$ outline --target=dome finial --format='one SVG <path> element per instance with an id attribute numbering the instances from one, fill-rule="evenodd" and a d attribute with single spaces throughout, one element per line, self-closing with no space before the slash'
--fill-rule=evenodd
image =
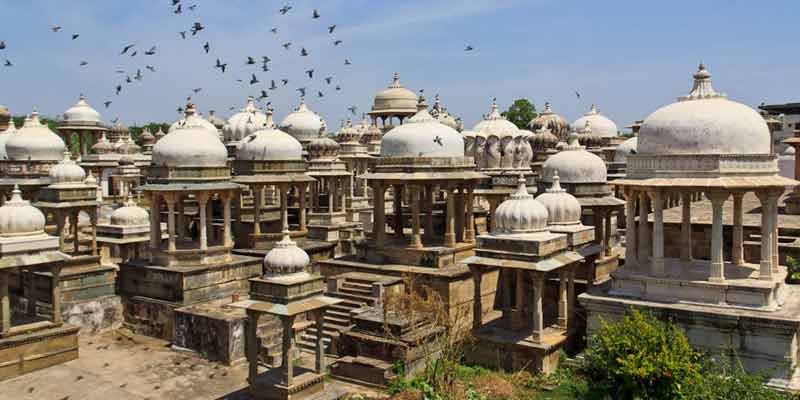
<path id="1" fill-rule="evenodd" d="M 18 184 L 15 184 L 13 189 L 12 191 L 12 195 L 10 201 L 11 202 L 16 202 L 14 203 L 22 202 L 21 191 L 19 188 Z"/>
<path id="2" fill-rule="evenodd" d="M 547 193 L 560 193 L 565 191 L 560 185 L 560 180 L 557 168 L 554 172 L 552 179 L 552 183 L 551 187 L 546 190 Z"/>
<path id="3" fill-rule="evenodd" d="M 419 92 L 417 108 L 418 111 L 425 110 L 427 110 L 428 106 L 424 94 L 424 89 L 420 89 Z"/>
<path id="4" fill-rule="evenodd" d="M 707 70 L 703 62 L 701 61 L 696 72 L 693 75 L 694 82 L 693 87 L 689 94 L 678 99 L 680 101 L 694 100 L 725 97 L 725 95 L 714 90 L 711 83 L 712 74 Z"/>
<path id="5" fill-rule="evenodd" d="M 518 180 L 518 184 L 517 191 L 511 195 L 511 199 L 523 199 L 534 198 L 528 191 L 526 181 L 524 174 L 520 173 Z"/>
<path id="6" fill-rule="evenodd" d="M 590 110 L 590 113 L 593 114 L 598 114 L 598 110 L 597 109 L 596 104 L 592 103 Z"/>
<path id="7" fill-rule="evenodd" d="M 401 86 L 399 78 L 399 73 L 397 72 L 395 72 L 393 76 L 393 81 L 391 85 L 390 84 L 390 88 L 397 88 L 401 87 Z"/>

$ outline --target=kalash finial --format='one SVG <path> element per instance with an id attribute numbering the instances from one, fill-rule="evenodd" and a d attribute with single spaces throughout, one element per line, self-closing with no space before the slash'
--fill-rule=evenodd
<path id="1" fill-rule="evenodd" d="M 725 97 L 725 93 L 720 93 L 715 91 L 712 86 L 711 81 L 712 74 L 707 70 L 703 62 L 701 61 L 698 66 L 698 70 L 693 75 L 694 82 L 692 89 L 689 94 L 678 98 L 679 101 L 695 100 L 715 98 L 721 98 Z"/>
<path id="2" fill-rule="evenodd" d="M 389 87 L 393 88 L 397 88 L 401 87 L 400 81 L 399 78 L 399 73 L 397 72 L 395 72 L 393 76 L 393 81 L 391 86 Z"/>
<path id="3" fill-rule="evenodd" d="M 548 193 L 561 193 L 566 191 L 560 186 L 560 178 L 558 174 L 558 170 L 554 170 L 554 174 L 552 178 L 552 184 L 550 188 L 546 189 L 547 194 Z"/>
<path id="4" fill-rule="evenodd" d="M 526 180 L 524 175 L 525 174 L 521 173 L 519 174 L 517 191 L 511 195 L 511 198 L 516 200 L 533 198 L 533 196 L 528 192 Z"/>

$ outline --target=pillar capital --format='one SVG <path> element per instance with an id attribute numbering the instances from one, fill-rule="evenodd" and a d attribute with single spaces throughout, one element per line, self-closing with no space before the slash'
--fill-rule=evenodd
<path id="1" fill-rule="evenodd" d="M 706 196 L 713 205 L 721 205 L 730 197 L 731 193 L 725 190 L 712 190 L 705 192 Z"/>

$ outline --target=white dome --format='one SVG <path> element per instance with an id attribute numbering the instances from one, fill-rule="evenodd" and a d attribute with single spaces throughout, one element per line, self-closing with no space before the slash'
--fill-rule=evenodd
<path id="1" fill-rule="evenodd" d="M 387 88 L 377 93 L 375 97 L 372 109 L 373 111 L 390 110 L 416 110 L 418 99 L 414 92 L 402 86 L 399 79 L 399 74 L 395 72 L 392 84 Z"/>
<path id="2" fill-rule="evenodd" d="M 6 142 L 6 152 L 8 159 L 18 161 L 25 161 L 29 160 L 38 161 L 61 161 L 63 153 L 66 147 L 62 139 L 45 125 L 41 124 L 38 114 L 35 110 L 29 117 L 25 119 L 23 126 L 10 136 Z"/>
<path id="3" fill-rule="evenodd" d="M 224 126 L 226 122 L 225 120 L 221 118 L 216 115 L 214 110 L 209 110 L 207 120 L 219 130 L 223 129 Z"/>
<path id="4" fill-rule="evenodd" d="M 7 129 L 0 133 L 0 160 L 7 160 L 6 147 L 6 142 L 16 130 L 13 120 L 9 120 L 9 124 Z"/>
<path id="5" fill-rule="evenodd" d="M 548 224 L 553 225 L 572 225 L 580 223 L 581 215 L 581 206 L 578 200 L 572 195 L 568 193 L 560 187 L 559 177 L 556 170 L 556 175 L 553 176 L 551 188 L 547 189 L 546 192 L 540 195 L 536 199 L 548 210 Z"/>
<path id="6" fill-rule="evenodd" d="M 598 137 L 615 137 L 618 133 L 617 125 L 610 119 L 598 112 L 596 107 L 593 103 L 590 111 L 584 114 L 584 116 L 574 121 L 572 125 L 576 130 L 580 134 L 584 133 L 584 129 L 587 121 L 591 123 L 591 132 Z"/>
<path id="7" fill-rule="evenodd" d="M 45 216 L 40 210 L 30 204 L 30 202 L 22 199 L 21 192 L 17 186 L 12 192 L 12 196 L 0 209 L 0 237 L 23 236 L 43 234 L 45 226 Z"/>
<path id="8" fill-rule="evenodd" d="M 113 211 L 109 217 L 111 225 L 126 226 L 134 226 L 149 225 L 149 212 L 146 210 L 138 206 L 129 192 L 127 201 L 124 206 Z"/>
<path id="9" fill-rule="evenodd" d="M 274 248 L 267 253 L 263 261 L 264 271 L 267 276 L 271 276 L 282 275 L 300 272 L 304 272 L 311 262 L 309 255 L 303 250 L 297 246 L 295 242 L 291 240 L 287 231 L 284 231 L 284 235 L 282 240 L 275 244 Z"/>
<path id="10" fill-rule="evenodd" d="M 237 141 L 241 140 L 260 129 L 262 129 L 267 120 L 266 115 L 255 107 L 254 99 L 251 95 L 247 100 L 247 106 L 240 111 L 229 118 L 227 123 L 223 128 L 223 134 L 226 141 Z"/>
<path id="11" fill-rule="evenodd" d="M 183 125 L 173 130 L 162 138 L 153 146 L 152 155 L 152 166 L 179 167 L 226 167 L 228 157 L 227 150 L 216 134 L 210 136 L 207 128 L 200 121 L 209 122 L 198 116 L 191 116 L 185 120 Z"/>
<path id="12" fill-rule="evenodd" d="M 560 176 L 560 180 L 566 183 L 572 184 L 579 183 L 604 183 L 607 179 L 607 168 L 604 161 L 598 156 L 590 152 L 586 151 L 584 147 L 578 144 L 578 135 L 574 131 L 570 136 L 568 145 L 564 146 L 560 152 L 548 158 L 543 165 L 542 170 L 541 181 L 546 182 L 552 182 L 556 173 Z"/>
<path id="13" fill-rule="evenodd" d="M 237 160 L 268 160 L 272 161 L 283 160 L 303 160 L 302 150 L 303 152 L 302 144 L 292 136 L 282 130 L 276 129 L 272 117 L 272 111 L 268 110 L 266 121 L 262 128 L 242 139 L 241 143 L 237 149 L 236 156 Z"/>
<path id="14" fill-rule="evenodd" d="M 457 131 L 440 123 L 429 114 L 427 110 L 423 109 L 403 124 L 392 129 L 384 135 L 381 141 L 380 156 L 385 157 L 464 157 L 464 140 L 461 134 Z"/>
<path id="15" fill-rule="evenodd" d="M 103 125 L 103 122 L 100 113 L 91 107 L 86 101 L 84 96 L 80 95 L 79 101 L 74 105 L 65 111 L 63 115 L 63 122 L 71 124 L 80 124 Z"/>
<path id="16" fill-rule="evenodd" d="M 510 136 L 516 136 L 519 132 L 518 127 L 502 116 L 497 108 L 496 99 L 493 99 L 490 112 L 484 116 L 482 120 L 473 127 L 472 131 L 483 133 L 487 135 L 495 135 L 499 137 Z"/>
<path id="17" fill-rule="evenodd" d="M 634 136 L 626 140 L 615 148 L 614 162 L 627 162 L 627 156 L 631 154 L 635 154 L 637 151 L 638 136 Z"/>
<path id="18" fill-rule="evenodd" d="M 433 108 L 432 106 L 431 115 L 435 118 L 441 123 L 447 126 L 456 130 L 460 130 L 460 125 L 458 120 L 448 113 L 447 109 L 442 107 L 438 93 L 435 96 L 435 102 Z"/>
<path id="19" fill-rule="evenodd" d="M 702 64 L 694 75 L 694 86 L 689 95 L 679 98 L 678 102 L 667 105 L 650 114 L 644 121 L 639 132 L 638 154 L 673 154 L 770 154 L 771 135 L 763 117 L 750 107 L 727 99 L 724 94 L 716 93 L 711 85 L 711 75 Z"/>
<path id="20" fill-rule="evenodd" d="M 69 150 L 63 153 L 63 158 L 61 162 L 51 167 L 49 171 L 49 176 L 51 179 L 53 184 L 78 183 L 82 183 L 86 177 L 84 169 L 71 159 Z"/>
<path id="21" fill-rule="evenodd" d="M 323 127 L 322 118 L 308 108 L 302 97 L 297 110 L 287 115 L 281 123 L 279 129 L 283 130 L 295 138 L 300 141 L 309 141 L 319 136 Z"/>
<path id="22" fill-rule="evenodd" d="M 170 133 L 176 130 L 176 129 L 191 125 L 197 128 L 200 128 L 210 136 L 219 139 L 219 133 L 216 127 L 212 123 L 198 115 L 193 103 L 189 103 L 186 105 L 184 117 L 170 125 L 167 133 Z M 158 132 L 155 137 L 159 138 Z M 163 133 L 160 128 L 159 131 Z"/>
<path id="23" fill-rule="evenodd" d="M 525 182 L 525 178 L 521 176 L 519 180 L 518 191 L 511 195 L 510 199 L 506 200 L 499 205 L 495 212 L 495 229 L 494 234 L 523 233 L 527 233 L 543 231 L 547 230 L 548 217 L 548 210 L 528 192 Z"/>

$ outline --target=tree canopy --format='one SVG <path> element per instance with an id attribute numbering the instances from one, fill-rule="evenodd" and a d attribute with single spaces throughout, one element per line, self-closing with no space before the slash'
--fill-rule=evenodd
<path id="1" fill-rule="evenodd" d="M 537 117 L 537 114 L 535 106 L 530 100 L 524 98 L 515 100 L 508 110 L 502 113 L 503 116 L 511 122 L 515 124 L 519 129 L 526 129 L 530 121 Z"/>

